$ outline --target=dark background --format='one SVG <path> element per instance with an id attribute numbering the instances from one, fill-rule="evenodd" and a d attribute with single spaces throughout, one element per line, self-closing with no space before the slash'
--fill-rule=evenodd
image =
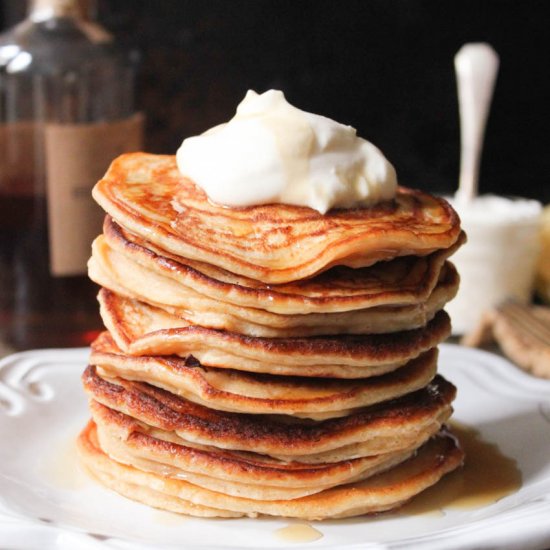
<path id="1" fill-rule="evenodd" d="M 320 113 L 357 128 L 359 134 L 379 146 L 396 168 L 401 184 L 439 192 L 453 192 L 458 178 L 459 150 L 458 112 L 453 57 L 463 43 L 473 41 L 487 41 L 500 53 L 501 65 L 487 130 L 481 176 L 481 191 L 527 196 L 550 202 L 550 156 L 547 139 L 550 59 L 550 2 L 541 0 L 213 0 L 98 0 L 98 20 L 122 41 L 137 46 L 142 56 L 137 103 L 148 115 L 147 149 L 152 152 L 174 153 L 182 139 L 230 118 L 248 88 L 261 92 L 272 87 L 282 89 L 292 103 L 305 110 Z M 0 23 L 6 28 L 25 14 L 22 0 L 3 0 Z"/>

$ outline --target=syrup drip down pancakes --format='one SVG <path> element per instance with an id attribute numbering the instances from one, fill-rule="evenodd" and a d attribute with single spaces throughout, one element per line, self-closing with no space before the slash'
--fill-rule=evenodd
<path id="1" fill-rule="evenodd" d="M 213 203 L 200 187 L 179 171 L 175 156 L 134 153 L 117 158 L 92 193 L 106 213 L 103 233 L 94 241 L 88 274 L 99 286 L 99 307 L 106 330 L 93 342 L 89 364 L 81 377 L 92 417 L 77 439 L 81 461 L 98 481 L 124 496 L 156 508 L 201 517 L 281 516 L 313 520 L 348 517 L 391 510 L 400 506 L 462 464 L 464 452 L 446 425 L 452 414 L 455 386 L 437 373 L 438 344 L 450 335 L 450 321 L 443 306 L 456 295 L 460 279 L 449 258 L 465 241 L 458 217 L 445 201 L 416 190 L 397 186 L 395 196 L 370 204 L 317 211 L 304 205 L 277 203 L 226 207 Z"/>

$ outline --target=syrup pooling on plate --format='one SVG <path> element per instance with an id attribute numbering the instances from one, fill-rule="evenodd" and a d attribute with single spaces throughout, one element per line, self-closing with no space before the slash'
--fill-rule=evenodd
<path id="1" fill-rule="evenodd" d="M 466 456 L 463 467 L 443 478 L 437 486 L 429 489 L 404 506 L 400 512 L 404 515 L 431 513 L 448 509 L 473 509 L 490 505 L 520 490 L 522 483 L 522 475 L 516 460 L 503 454 L 495 443 L 490 442 L 484 439 L 479 431 L 472 427 L 453 421 L 452 426 L 453 433 L 458 438 Z"/>
<path id="2" fill-rule="evenodd" d="M 83 489 L 88 485 L 90 480 L 79 461 L 77 454 L 77 446 L 73 433 L 69 438 L 64 438 L 54 442 L 51 446 L 51 451 L 48 455 L 44 456 L 40 463 L 40 469 L 46 482 L 53 487 L 71 491 L 77 491 Z"/>
<path id="3" fill-rule="evenodd" d="M 323 533 L 310 525 L 305 523 L 295 523 L 279 529 L 274 532 L 277 538 L 286 542 L 297 543 L 312 542 L 323 537 Z"/>
<path id="4" fill-rule="evenodd" d="M 460 493 L 452 501 L 451 506 L 455 508 L 475 508 L 489 505 L 505 497 L 518 491 L 522 485 L 522 475 L 516 460 L 503 454 L 496 444 L 484 439 L 479 431 L 475 429 L 456 422 L 452 422 L 453 433 L 458 437 L 466 453 L 464 467 L 455 474 L 463 479 Z"/>

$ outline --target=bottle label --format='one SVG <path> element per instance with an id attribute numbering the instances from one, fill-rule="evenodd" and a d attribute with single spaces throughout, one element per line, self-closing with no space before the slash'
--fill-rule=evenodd
<path id="1" fill-rule="evenodd" d="M 46 174 L 50 249 L 50 270 L 53 277 L 85 274 L 92 241 L 101 231 L 104 213 L 91 197 L 92 186 L 103 176 L 112 160 L 122 153 L 142 150 L 144 117 L 140 112 L 130 117 L 119 121 L 88 124 L 48 124 L 45 129 Z"/>

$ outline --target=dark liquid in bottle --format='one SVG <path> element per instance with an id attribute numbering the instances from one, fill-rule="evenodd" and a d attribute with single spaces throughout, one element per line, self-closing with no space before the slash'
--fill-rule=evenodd
<path id="1" fill-rule="evenodd" d="M 0 198 L 0 339 L 18 349 L 88 344 L 101 328 L 96 296 L 98 288 L 85 276 L 85 263 L 93 237 L 99 233 L 101 212 L 88 193 L 107 168 L 112 160 L 122 153 L 141 149 L 143 118 L 135 113 L 133 95 L 137 56 L 116 43 L 111 35 L 90 17 L 95 11 L 89 2 L 77 0 L 34 0 L 29 2 L 28 18 L 0 34 Z"/>
<path id="2" fill-rule="evenodd" d="M 98 333 L 101 326 L 96 298 L 98 288 L 84 275 L 61 277 L 55 277 L 50 274 L 48 232 L 46 202 L 43 195 L 3 194 L 0 190 L 0 334 L 4 342 L 17 349 L 77 346 L 89 344 Z M 18 188 L 10 181 L 9 189 Z M 20 189 L 30 188 L 21 182 Z"/>

